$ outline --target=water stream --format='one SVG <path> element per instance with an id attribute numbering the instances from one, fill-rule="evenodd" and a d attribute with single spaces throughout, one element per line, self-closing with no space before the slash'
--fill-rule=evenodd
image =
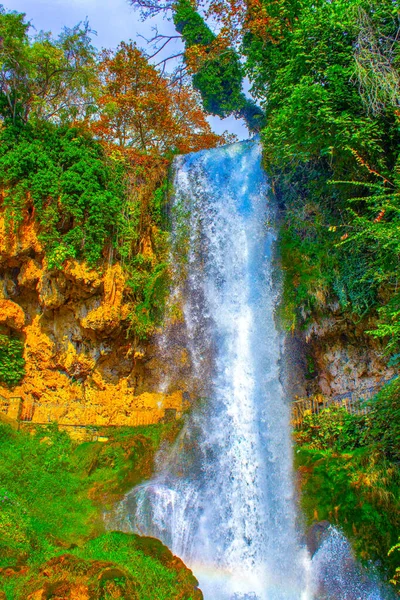
<path id="1" fill-rule="evenodd" d="M 281 336 L 275 324 L 274 313 L 279 287 L 274 281 L 273 250 L 275 236 L 273 203 L 267 202 L 268 186 L 261 164 L 261 151 L 258 143 L 250 141 L 177 158 L 175 167 L 172 234 L 178 254 L 187 249 L 186 261 L 176 267 L 177 295 L 184 298 L 183 308 L 193 371 L 205 398 L 192 413 L 173 450 L 160 461 L 158 472 L 152 480 L 136 488 L 126 496 L 121 508 L 131 530 L 159 538 L 194 571 L 206 600 L 307 600 L 314 597 L 310 587 L 311 560 L 300 543 L 296 525 L 290 429 L 290 407 L 285 399 L 280 381 Z"/>

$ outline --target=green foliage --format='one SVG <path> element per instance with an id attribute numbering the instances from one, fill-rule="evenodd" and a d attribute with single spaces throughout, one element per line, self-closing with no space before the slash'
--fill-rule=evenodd
<path id="1" fill-rule="evenodd" d="M 245 100 L 241 91 L 241 86 L 242 74 L 240 69 L 240 65 L 233 50 L 227 51 L 223 57 L 209 60 L 193 77 L 193 86 L 201 92 L 204 107 L 207 112 L 217 115 L 223 118 L 243 107 Z"/>
<path id="2" fill-rule="evenodd" d="M 246 104 L 246 99 L 242 91 L 242 83 L 243 73 L 239 57 L 232 48 L 227 48 L 222 52 L 205 60 L 198 71 L 193 75 L 193 86 L 200 92 L 205 110 L 210 113 L 224 117 L 241 110 Z M 189 0 L 179 0 L 174 7 L 174 21 L 176 29 L 182 36 L 187 50 L 197 45 L 203 47 L 206 54 L 211 52 L 211 46 L 216 37 Z"/>
<path id="3" fill-rule="evenodd" d="M 331 449 L 337 452 L 343 452 L 352 450 L 365 445 L 364 434 L 366 416 L 351 415 L 345 408 L 334 405 L 316 414 L 307 414 L 304 419 L 301 431 L 297 432 L 296 437 L 298 443 L 303 444 L 307 444 L 310 448 L 318 450 L 326 450 Z"/>
<path id="4" fill-rule="evenodd" d="M 296 439 L 299 444 L 306 445 L 313 449 L 324 450 L 331 449 L 338 452 L 344 452 L 367 446 L 373 448 L 383 459 L 398 463 L 400 458 L 400 379 L 397 377 L 387 384 L 369 401 L 363 401 L 359 408 L 365 408 L 365 414 L 358 415 L 349 413 L 346 408 L 333 405 L 317 414 L 312 413 L 305 415 L 301 429 L 296 434 Z"/>
<path id="5" fill-rule="evenodd" d="M 166 300 L 170 289 L 170 273 L 168 260 L 169 256 L 169 236 L 166 230 L 169 226 L 168 220 L 166 216 L 167 204 L 169 197 L 169 182 L 166 178 L 156 189 L 151 198 L 147 210 L 153 224 L 151 237 L 152 247 L 154 252 L 154 256 L 145 256 L 140 253 L 133 257 L 126 266 L 129 276 L 127 283 L 134 305 L 134 309 L 129 316 L 130 330 L 138 339 L 146 339 L 154 332 L 155 328 L 162 325 Z"/>
<path id="6" fill-rule="evenodd" d="M 389 460 L 399 463 L 400 459 L 400 381 L 397 377 L 394 381 L 383 387 L 381 391 L 376 395 L 370 403 L 370 411 L 367 416 L 367 423 L 366 442 L 376 447 L 379 452 Z"/>
<path id="7" fill-rule="evenodd" d="M 400 440 L 399 415 L 400 382 L 396 379 L 384 387 L 368 404 L 369 410 L 363 415 L 349 414 L 345 408 L 333 406 L 316 414 L 305 415 L 302 429 L 296 432 L 296 464 L 303 477 L 302 506 L 310 523 L 318 514 L 318 519 L 326 519 L 339 525 L 351 540 L 358 555 L 365 560 L 378 561 L 391 577 L 398 566 L 398 555 L 389 549 L 396 543 L 400 521 L 400 481 L 399 456 Z"/>
<path id="8" fill-rule="evenodd" d="M 162 323 L 165 301 L 168 295 L 170 284 L 169 272 L 167 263 L 159 263 L 151 271 L 135 271 L 128 283 L 133 292 L 140 290 L 141 301 L 136 304 L 134 312 L 130 316 L 130 321 L 133 332 L 137 335 L 139 339 L 145 339 L 154 331 L 154 327 Z M 142 258 L 140 254 L 136 258 L 136 263 Z M 140 262 L 145 262 L 145 259 Z"/>
<path id="9" fill-rule="evenodd" d="M 167 178 L 155 191 L 152 197 L 150 205 L 150 212 L 153 222 L 159 227 L 163 229 L 167 228 L 168 224 L 166 221 L 166 205 L 168 201 L 169 197 L 169 181 Z"/>
<path id="10" fill-rule="evenodd" d="M 0 381 L 10 387 L 17 385 L 25 375 L 25 362 L 23 356 L 24 342 L 17 338 L 0 334 Z"/>
<path id="11" fill-rule="evenodd" d="M 189 0 L 179 0 L 174 8 L 174 21 L 177 31 L 183 36 L 185 43 L 189 48 L 195 45 L 201 45 L 208 46 L 215 40 L 215 36 L 211 30 L 204 21 L 200 14 L 195 9 L 192 2 Z"/>
<path id="12" fill-rule="evenodd" d="M 309 446 L 300 446 L 296 453 L 296 465 L 302 474 L 302 490 L 301 505 L 310 525 L 316 517 L 319 520 L 328 520 L 342 529 L 350 540 L 358 556 L 365 561 L 379 562 L 383 571 L 387 576 L 393 573 L 398 563 L 395 554 L 388 556 L 388 551 L 397 539 L 400 522 L 400 476 L 398 468 L 392 463 L 387 462 L 372 452 L 370 446 L 341 452 L 330 449 L 322 450 L 314 449 Z"/>
<path id="13" fill-rule="evenodd" d="M 396 567 L 395 571 L 391 580 L 391 582 L 394 586 L 398 586 L 400 583 L 400 566 L 399 566 L 397 567 Z M 399 543 L 395 544 L 392 548 L 391 547 L 388 553 L 389 556 L 393 554 L 393 553 L 400 552 L 400 537 L 399 539 Z"/>
<path id="14" fill-rule="evenodd" d="M 59 128 L 49 124 L 42 124 L 35 127 L 28 125 L 22 128 L 10 127 L 4 128 L 0 134 L 0 185 L 9 190 L 4 202 L 9 223 L 17 226 L 22 220 L 22 210 L 26 207 L 29 196 L 35 216 L 42 227 L 40 236 L 46 250 L 50 268 L 60 268 L 66 258 L 85 258 L 92 265 L 101 260 L 105 243 L 115 243 L 117 229 L 123 227 L 122 212 L 126 201 L 125 194 L 123 164 L 107 160 L 100 144 L 77 128 Z"/>
<path id="15" fill-rule="evenodd" d="M 309 219 L 297 220 L 293 219 L 289 223 L 289 215 L 287 222 L 281 229 L 279 239 L 279 252 L 284 275 L 283 295 L 280 307 L 280 314 L 285 328 L 293 330 L 300 319 L 306 322 L 308 317 L 320 307 L 321 311 L 325 306 L 327 291 L 331 278 L 334 273 L 333 264 L 327 265 L 331 262 L 331 255 L 326 252 L 328 244 L 318 245 L 315 241 L 316 235 L 322 228 L 321 222 L 312 206 L 303 209 L 309 211 Z"/>
<path id="16" fill-rule="evenodd" d="M 65 28 L 56 40 L 49 34 L 39 33 L 32 41 L 29 37 L 30 24 L 25 22 L 25 15 L 17 12 L 7 12 L 0 4 L 0 35 L 2 42 L 0 49 L 0 117 L 13 123 L 26 122 L 28 118 L 49 120 L 61 122 L 74 118 L 87 116 L 92 112 L 94 104 L 93 88 L 95 80 L 95 51 L 90 41 L 90 30 L 87 23 L 71 28 Z"/>
<path id="17" fill-rule="evenodd" d="M 17 230 L 27 209 L 31 211 L 40 225 L 39 239 L 43 244 L 49 267 L 60 269 L 67 258 L 85 259 L 92 267 L 104 261 L 111 253 L 122 262 L 130 278 L 131 298 L 134 303 L 131 330 L 139 338 L 146 338 L 162 320 L 164 301 L 168 292 L 168 270 L 166 262 L 168 253 L 168 236 L 160 229 L 167 185 L 164 181 L 147 204 L 128 195 L 128 176 L 133 168 L 120 156 L 107 156 L 102 145 L 83 129 L 38 122 L 21 127 L 9 126 L 0 130 L 0 186 L 9 190 L 3 201 L 5 207 L 8 227 Z M 154 254 L 150 259 L 134 251 L 139 245 L 144 226 L 150 229 L 152 223 L 159 225 L 152 228 L 152 243 Z M 136 177 L 146 176 L 145 172 Z"/>
<path id="18" fill-rule="evenodd" d="M 7 11 L 0 6 L 0 169 L 1 205 L 9 232 L 18 235 L 20 225 L 28 218 L 36 221 L 48 269 L 62 269 L 67 258 L 87 261 L 91 267 L 104 268 L 106 262 L 120 261 L 131 282 L 131 290 L 123 290 L 131 302 L 130 332 L 137 338 L 147 338 L 162 321 L 163 304 L 168 291 L 168 243 L 163 215 L 166 187 L 165 178 L 169 163 L 178 145 L 182 151 L 218 143 L 218 137 L 211 133 L 193 91 L 186 88 L 180 92 L 158 70 L 151 67 L 143 53 L 125 43 L 115 54 L 105 50 L 100 56 L 91 44 L 91 31 L 86 21 L 71 29 L 65 28 L 57 38 L 47 33 L 30 36 L 30 25 L 23 14 Z M 118 122 L 114 128 L 107 122 L 112 85 L 116 75 L 119 80 L 115 93 L 119 103 Z M 128 131 L 133 128 L 141 133 L 130 138 L 126 146 L 117 144 L 117 131 Z M 120 49 L 132 49 L 135 59 L 129 63 L 129 56 Z M 162 142 L 153 145 L 155 129 Z M 141 253 L 144 245 L 149 250 L 144 258 Z M 116 68 L 107 72 L 110 64 Z M 127 76 L 131 83 L 126 87 Z"/>

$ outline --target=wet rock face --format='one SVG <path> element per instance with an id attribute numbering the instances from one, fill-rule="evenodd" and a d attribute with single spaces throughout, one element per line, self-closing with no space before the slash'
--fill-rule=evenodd
<path id="1" fill-rule="evenodd" d="M 65 261 L 62 271 L 49 268 L 38 237 L 38 229 L 33 219 L 28 216 L 16 236 L 7 230 L 0 211 L 0 333 L 20 335 L 24 340 L 24 356 L 26 363 L 26 374 L 20 385 L 11 390 L 0 384 L 0 395 L 4 397 L 21 397 L 38 407 L 33 420 L 46 422 L 56 419 L 71 423 L 77 420 L 93 424 L 142 424 L 156 423 L 163 417 L 165 409 L 174 409 L 179 415 L 187 404 L 182 395 L 189 390 L 185 378 L 190 369 L 184 347 L 174 347 L 169 354 L 177 368 L 175 377 L 170 378 L 172 371 L 164 365 L 165 360 L 158 357 L 159 345 L 156 339 L 137 346 L 127 335 L 131 307 L 126 285 L 126 276 L 120 264 L 106 265 L 96 270 L 76 260 Z M 148 411 L 137 418 L 138 422 L 129 422 L 129 414 L 135 411 Z M 158 393 L 168 370 L 170 379 L 163 395 Z M 86 415 L 77 414 L 84 406 Z M 54 412 L 54 406 L 59 406 L 61 411 Z"/>
<path id="2" fill-rule="evenodd" d="M 321 339 L 315 338 L 312 343 L 318 382 L 322 394 L 329 396 L 339 395 L 349 391 L 357 391 L 372 388 L 378 385 L 382 379 L 390 378 L 395 372 L 387 368 L 383 353 L 383 347 L 372 338 L 360 333 L 359 337 L 355 336 L 350 329 L 346 334 L 335 336 L 322 337 Z"/>
<path id="3" fill-rule="evenodd" d="M 326 538 L 329 534 L 330 522 L 325 520 L 318 522 L 314 523 L 308 530 L 306 536 L 306 540 L 307 548 L 312 558 L 319 549 Z"/>
<path id="4" fill-rule="evenodd" d="M 305 331 L 297 334 L 286 341 L 285 357 L 286 367 L 286 385 L 289 397 L 304 397 L 321 393 L 328 398 L 350 392 L 358 392 L 376 387 L 384 379 L 388 379 L 394 375 L 394 370 L 387 367 L 387 362 L 385 358 L 383 344 L 364 332 L 374 328 L 373 323 L 361 322 L 357 324 L 347 320 L 342 316 L 334 314 L 316 321 Z"/>

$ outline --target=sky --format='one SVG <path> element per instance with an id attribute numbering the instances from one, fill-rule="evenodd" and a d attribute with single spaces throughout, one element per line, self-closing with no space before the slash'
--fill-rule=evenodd
<path id="1" fill-rule="evenodd" d="M 51 31 L 56 36 L 64 26 L 71 27 L 88 18 L 91 28 L 98 33 L 93 39 L 93 44 L 99 48 L 115 48 L 122 41 L 134 40 L 140 46 L 145 48 L 146 44 L 141 35 L 148 39 L 152 36 L 152 27 L 157 26 L 160 33 L 167 34 L 176 34 L 172 23 L 159 17 L 145 22 L 141 21 L 139 13 L 133 10 L 127 0 L 3 0 L 2 3 L 5 9 L 26 13 L 28 19 L 37 30 Z M 248 137 L 248 132 L 242 121 L 230 117 L 223 120 L 217 117 L 208 117 L 212 127 L 218 134 L 226 130 L 237 135 L 240 140 Z"/>

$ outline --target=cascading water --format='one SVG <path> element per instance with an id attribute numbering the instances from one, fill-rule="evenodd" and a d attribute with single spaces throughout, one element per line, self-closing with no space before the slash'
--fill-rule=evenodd
<path id="1" fill-rule="evenodd" d="M 250 141 L 177 158 L 175 167 L 172 235 L 178 257 L 187 254 L 176 271 L 176 297 L 184 298 L 183 309 L 187 333 L 187 342 L 198 387 L 206 398 L 193 411 L 172 451 L 160 459 L 156 476 L 127 495 L 119 510 L 125 521 L 124 527 L 141 534 L 159 538 L 192 569 L 199 581 L 206 600 L 305 600 L 314 596 L 309 589 L 310 558 L 299 543 L 295 525 L 296 513 L 293 495 L 289 405 L 285 401 L 279 378 L 280 372 L 281 338 L 273 321 L 277 291 L 273 279 L 272 251 L 275 238 L 273 210 L 267 201 L 267 182 L 261 166 L 261 151 L 258 142 Z M 324 598 L 337 598 L 327 592 Z"/>
<path id="2" fill-rule="evenodd" d="M 188 235 L 184 312 L 193 364 L 200 380 L 210 379 L 205 387 L 207 396 L 200 409 L 193 414 L 184 434 L 191 442 L 170 456 L 152 481 L 133 490 L 124 501 L 124 512 L 128 514 L 134 530 L 160 538 L 194 570 L 206 600 L 250 599 L 269 600 L 299 600 L 306 597 L 304 557 L 298 546 L 295 525 L 288 405 L 284 402 L 279 377 L 280 338 L 274 323 L 275 290 L 272 279 L 273 212 L 266 202 L 267 186 L 261 163 L 261 152 L 258 142 L 246 142 L 178 158 L 176 163 L 173 235 L 179 242 Z"/>

